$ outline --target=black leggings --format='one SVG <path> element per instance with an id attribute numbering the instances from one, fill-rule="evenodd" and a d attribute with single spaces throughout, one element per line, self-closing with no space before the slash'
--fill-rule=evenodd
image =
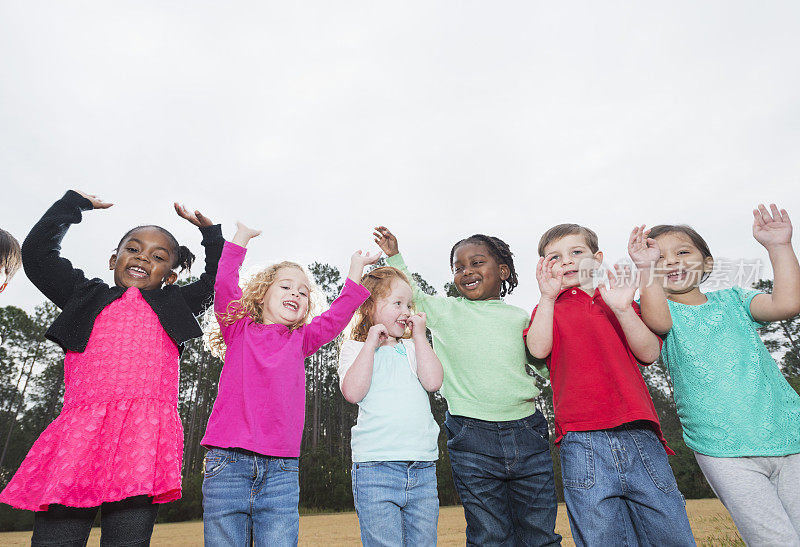
<path id="1" fill-rule="evenodd" d="M 32 547 L 47 546 L 80 547 L 86 546 L 90 533 L 98 509 L 101 513 L 101 546 L 149 546 L 159 506 L 153 503 L 151 497 L 142 495 L 127 498 L 117 502 L 107 502 L 98 507 L 80 508 L 51 504 L 47 511 L 39 511 L 35 513 L 33 533 L 31 543 Z"/>

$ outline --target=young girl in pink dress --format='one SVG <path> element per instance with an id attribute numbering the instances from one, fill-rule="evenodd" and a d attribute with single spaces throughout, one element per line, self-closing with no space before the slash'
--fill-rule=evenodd
<path id="1" fill-rule="evenodd" d="M 23 463 L 0 496 L 0 501 L 18 508 L 36 511 L 31 545 L 85 545 L 97 511 L 101 509 L 102 544 L 149 545 L 159 503 L 171 502 L 181 496 L 182 427 L 177 410 L 180 350 L 183 343 L 203 334 L 195 318 L 210 301 L 218 262 L 224 241 L 220 229 L 198 211 L 192 213 L 175 203 L 176 213 L 200 228 L 206 250 L 206 269 L 197 282 L 178 287 L 175 268 L 188 269 L 195 257 L 167 231 L 157 226 L 138 226 L 124 235 L 110 259 L 108 268 L 114 272 L 114 287 L 97 278 L 89 279 L 60 254 L 60 243 L 70 225 L 80 222 L 83 211 L 112 206 L 95 197 L 70 190 L 36 223 L 22 246 L 23 266 L 30 280 L 62 311 L 45 335 L 66 350 L 64 408 L 33 445 Z"/>

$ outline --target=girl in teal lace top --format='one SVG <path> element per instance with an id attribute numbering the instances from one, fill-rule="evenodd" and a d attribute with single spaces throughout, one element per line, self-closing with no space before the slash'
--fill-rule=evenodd
<path id="1" fill-rule="evenodd" d="M 754 212 L 753 237 L 767 249 L 775 276 L 773 293 L 768 294 L 736 287 L 703 293 L 699 287 L 713 269 L 713 258 L 704 239 L 689 226 L 659 225 L 647 232 L 641 227 L 633 231 L 630 248 L 644 250 L 656 266 L 657 284 L 664 289 L 642 291 L 642 313 L 646 324 L 664 337 L 662 356 L 671 376 L 677 409 L 684 431 L 685 442 L 694 452 L 707 480 L 730 512 L 747 545 L 800 545 L 800 436 L 800 396 L 790 387 L 756 330 L 768 322 L 788 319 L 800 313 L 800 266 L 791 244 L 792 227 L 787 213 L 773 204 L 769 210 L 761 204 Z"/>

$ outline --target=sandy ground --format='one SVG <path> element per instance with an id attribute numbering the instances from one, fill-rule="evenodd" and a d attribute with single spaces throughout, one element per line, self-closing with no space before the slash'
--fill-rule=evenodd
<path id="1" fill-rule="evenodd" d="M 741 545 L 736 529 L 726 510 L 717 499 L 687 500 L 687 511 L 698 545 Z M 360 544 L 358 522 L 355 513 L 330 514 L 303 516 L 300 520 L 300 546 L 324 545 L 330 547 Z M 156 526 L 152 542 L 153 546 L 194 546 L 203 544 L 202 522 L 192 522 L 160 524 Z M 462 507 L 443 507 L 440 512 L 438 535 L 439 546 L 465 545 L 465 524 Z M 0 546 L 30 545 L 30 532 L 0 533 Z M 563 545 L 573 545 L 565 508 L 560 503 L 556 529 L 564 538 Z M 99 528 L 94 528 L 88 546 L 99 546 Z"/>

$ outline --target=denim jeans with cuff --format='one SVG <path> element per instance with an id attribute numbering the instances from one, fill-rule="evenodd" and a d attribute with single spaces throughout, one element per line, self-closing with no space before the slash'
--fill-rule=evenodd
<path id="1" fill-rule="evenodd" d="M 204 464 L 203 497 L 203 518 L 205 545 L 212 547 L 251 545 L 251 539 L 255 547 L 297 546 L 299 533 L 299 481 L 298 458 L 269 457 L 245 450 L 233 448 L 211 448 L 206 455 Z"/>
<path id="2" fill-rule="evenodd" d="M 664 448 L 655 432 L 648 427 L 635 422 L 612 429 L 576 432 L 566 432 L 560 444 L 560 454 L 565 500 L 574 542 L 579 546 L 615 545 L 620 546 L 682 546 L 695 545 L 685 508 L 685 502 L 678 488 Z"/>
<path id="3" fill-rule="evenodd" d="M 366 547 L 386 547 L 393 546 L 423 547 L 436 545 L 439 507 L 436 474 L 436 463 L 432 461 L 371 461 L 352 463 L 352 481 L 355 506 L 359 521 L 362 543 Z"/>
<path id="4" fill-rule="evenodd" d="M 466 538 L 467 545 L 486 546 L 536 546 L 559 545 L 562 537 L 554 531 L 557 509 L 554 480 L 553 464 L 549 449 L 547 422 L 539 410 L 530 416 L 519 420 L 493 422 L 446 414 L 447 443 L 454 481 L 464 509 L 467 523 Z"/>

